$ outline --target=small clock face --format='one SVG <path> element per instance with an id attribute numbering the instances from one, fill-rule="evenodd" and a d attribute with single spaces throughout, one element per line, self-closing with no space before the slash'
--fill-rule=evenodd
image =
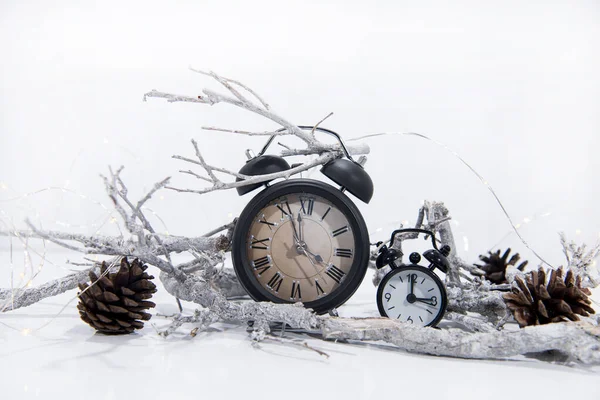
<path id="1" fill-rule="evenodd" d="M 304 180 L 291 180 L 271 187 L 258 195 L 241 215 L 234 235 L 234 247 L 233 256 L 234 266 L 243 285 L 256 300 L 268 300 L 278 302 L 301 302 L 319 312 L 339 306 L 355 291 L 365 274 L 368 261 L 368 236 L 362 218 L 348 198 L 338 190 L 321 182 Z"/>
<path id="2" fill-rule="evenodd" d="M 389 273 L 380 284 L 377 295 L 378 306 L 380 315 L 421 326 L 433 326 L 439 322 L 445 311 L 447 299 L 444 287 L 439 278 L 430 269 L 417 265 L 412 265 L 396 269 Z"/>

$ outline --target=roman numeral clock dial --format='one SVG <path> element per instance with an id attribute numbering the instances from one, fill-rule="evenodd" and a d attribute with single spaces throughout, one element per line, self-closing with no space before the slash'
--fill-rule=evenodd
<path id="1" fill-rule="evenodd" d="M 277 184 L 267 189 L 251 201 L 239 218 L 234 234 L 232 256 L 236 272 L 240 281 L 255 300 L 293 303 L 300 302 L 318 312 L 324 312 L 345 302 L 360 284 L 365 274 L 368 262 L 369 239 L 364 222 L 354 204 L 339 190 L 317 181 L 295 180 L 311 184 L 295 186 L 293 180 L 278 184 L 286 190 L 277 190 Z"/>
<path id="2" fill-rule="evenodd" d="M 260 284 L 274 296 L 286 301 L 295 301 L 310 302 L 336 290 L 350 271 L 353 263 L 354 237 L 347 217 L 323 198 L 304 194 L 291 194 L 275 199 L 272 203 L 261 209 L 250 227 L 247 242 L 247 257 L 251 262 L 253 274 Z"/>

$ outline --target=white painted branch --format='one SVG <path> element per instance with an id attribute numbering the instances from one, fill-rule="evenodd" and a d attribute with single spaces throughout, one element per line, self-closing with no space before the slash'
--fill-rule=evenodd
<path id="1" fill-rule="evenodd" d="M 249 136 L 281 136 L 290 135 L 290 133 L 286 131 L 271 131 L 257 132 L 253 132 L 242 130 L 237 130 L 229 129 L 214 127 L 206 127 L 205 126 L 201 127 L 202 130 L 213 131 L 232 133 L 244 135 Z"/>
<path id="2" fill-rule="evenodd" d="M 287 149 L 282 152 L 281 156 L 306 155 L 319 154 L 318 158 L 299 167 L 279 173 L 257 176 L 249 178 L 236 172 L 213 166 L 206 163 L 200 151 L 196 142 L 192 140 L 198 161 L 180 156 L 173 157 L 201 166 L 208 173 L 208 178 L 190 171 L 181 172 L 192 175 L 200 179 L 212 182 L 212 187 L 196 190 L 167 187 L 174 191 L 202 194 L 217 190 L 224 190 L 259 183 L 278 178 L 288 178 L 292 175 L 326 163 L 335 158 L 343 156 L 340 145 L 331 145 L 322 143 L 314 137 L 314 130 L 308 133 L 271 111 L 267 103 L 250 88 L 238 82 L 221 76 L 213 72 L 207 72 L 191 68 L 192 71 L 211 77 L 224 86 L 234 97 L 224 95 L 207 89 L 203 90 L 203 96 L 193 97 L 178 95 L 152 90 L 144 95 L 144 101 L 149 97 L 165 98 L 170 102 L 184 101 L 214 105 L 218 103 L 227 103 L 260 115 L 275 122 L 285 128 L 282 132 L 255 132 L 207 127 L 202 129 L 228 132 L 253 136 L 278 135 L 293 135 L 304 141 L 308 147 L 304 149 Z M 364 143 L 348 146 L 349 154 L 369 154 L 369 146 Z M 222 182 L 214 173 L 215 171 L 224 173 L 243 180 L 239 182 Z M 236 89 L 234 85 L 241 87 L 254 96 L 260 104 L 251 101 Z M 331 115 L 331 112 L 315 126 Z"/>
<path id="3" fill-rule="evenodd" d="M 220 76 L 220 78 L 228 83 L 234 84 L 242 88 L 254 96 L 262 105 L 265 109 L 269 110 L 270 108 L 269 104 L 264 101 L 257 93 L 247 86 L 242 83 L 238 81 L 227 78 Z M 199 70 L 190 67 L 190 70 L 202 74 L 212 76 L 213 78 L 217 75 L 213 72 L 206 72 Z"/>
<path id="4" fill-rule="evenodd" d="M 324 153 L 329 152 L 335 153 L 336 158 L 340 158 L 343 154 L 342 150 L 340 146 L 336 144 L 325 144 L 322 143 L 303 149 L 283 150 L 280 154 L 283 157 L 293 156 L 300 155 L 307 155 L 320 154 Z M 346 145 L 348 152 L 352 155 L 362 155 L 371 153 L 368 144 L 364 143 L 360 143 L 355 145 Z"/>
<path id="5" fill-rule="evenodd" d="M 190 170 L 179 170 L 180 173 L 187 174 L 191 175 L 201 180 L 203 180 L 209 182 L 213 182 L 210 179 L 200 175 Z M 173 158 L 178 158 L 174 156 L 173 156 Z M 181 159 L 183 159 L 182 157 Z"/>
<path id="6" fill-rule="evenodd" d="M 203 89 L 204 96 L 193 97 L 162 92 L 153 90 L 143 95 L 145 101 L 148 97 L 163 98 L 170 102 L 190 102 L 208 104 L 213 105 L 219 103 L 228 103 L 255 113 L 267 118 L 273 121 L 287 129 L 293 134 L 297 136 L 308 144 L 312 144 L 314 140 L 310 135 L 281 117 L 273 113 L 269 110 L 249 102 L 242 101 L 238 99 L 223 95 L 207 89 Z"/>
<path id="7" fill-rule="evenodd" d="M 269 119 L 285 128 L 294 135 L 298 137 L 309 145 L 313 144 L 315 140 L 309 133 L 305 132 L 293 124 L 289 122 L 282 117 L 268 110 L 249 102 L 244 102 L 215 92 L 208 89 L 204 89 L 203 92 L 206 97 L 214 104 L 222 102 L 231 104 L 255 113 Z"/>
<path id="8" fill-rule="evenodd" d="M 282 151 L 280 155 L 284 157 L 291 156 L 320 154 L 326 152 L 334 152 L 340 156 L 344 153 L 339 144 L 328 144 L 318 142 L 305 149 L 289 149 Z M 213 127 L 201 127 L 205 130 L 224 132 L 239 134 L 250 136 L 280 136 L 293 135 L 287 131 L 276 131 L 254 132 Z M 360 143 L 356 144 L 346 144 L 346 147 L 351 155 L 361 155 L 370 153 L 370 148 L 367 143 Z"/>
<path id="9" fill-rule="evenodd" d="M 160 273 L 160 279 L 167 291 L 176 297 L 180 299 L 197 303 L 218 315 L 221 320 L 243 322 L 252 321 L 256 326 L 263 327 L 268 326 L 268 322 L 283 322 L 294 328 L 312 330 L 318 327 L 317 316 L 299 304 L 276 304 L 265 302 L 235 302 L 229 301 L 217 290 L 212 287 L 211 283 L 194 276 L 189 277 L 185 282 L 179 282 L 170 274 Z"/>
<path id="10" fill-rule="evenodd" d="M 201 96 L 193 97 L 185 95 L 177 95 L 158 91 L 154 89 L 151 92 L 145 93 L 143 97 L 143 101 L 147 101 L 147 97 L 163 98 L 170 102 L 189 102 L 207 104 L 212 105 L 209 99 Z"/>
<path id="11" fill-rule="evenodd" d="M 196 325 L 199 330 L 204 330 L 214 323 L 219 321 L 219 318 L 217 314 L 209 310 L 195 310 L 194 314 L 190 316 L 176 315 L 170 325 L 158 334 L 164 337 L 167 337 L 177 331 L 182 325 L 187 323 Z"/>
<path id="12" fill-rule="evenodd" d="M 448 305 L 447 310 L 463 314 L 469 312 L 478 313 L 488 318 L 491 323 L 496 323 L 506 315 L 507 309 L 504 301 L 502 297 L 503 292 L 497 291 L 488 291 L 475 288 L 471 288 L 455 286 L 448 286 L 446 289 L 448 297 Z"/>
<path id="13" fill-rule="evenodd" d="M 513 331 L 505 331 L 478 333 L 470 333 L 457 329 L 442 329 L 422 328 L 392 319 L 359 319 L 325 318 L 320 320 L 324 339 L 337 340 L 382 341 L 393 344 L 399 348 L 412 352 L 451 357 L 483 359 L 504 359 L 523 354 L 544 352 L 550 350 L 558 351 L 569 356 L 572 360 L 585 364 L 600 364 L 600 327 L 582 323 L 560 323 L 529 327 Z"/>
<path id="14" fill-rule="evenodd" d="M 62 241 L 73 241 L 81 243 L 83 245 L 80 249 L 67 244 L 65 247 L 86 254 L 127 255 L 133 254 L 122 254 L 117 252 L 125 252 L 130 253 L 144 251 L 155 254 L 161 252 L 161 246 L 156 243 L 152 243 L 148 246 L 142 246 L 131 239 L 126 240 L 122 237 L 117 237 L 98 235 L 91 236 L 55 231 L 39 230 L 32 224 L 32 231 L 0 231 L 0 236 L 17 236 L 50 240 L 62 246 Z M 168 251 L 179 253 L 191 250 L 202 251 L 219 251 L 218 246 L 222 239 L 219 237 L 186 237 L 170 235 L 155 234 L 151 236 L 159 237 Z M 110 253 L 102 253 L 107 250 Z"/>
<path id="15" fill-rule="evenodd" d="M 494 325 L 484 320 L 466 315 L 453 312 L 447 312 L 444 316 L 443 320 L 453 322 L 465 328 L 470 331 L 475 332 L 491 332 L 497 330 Z"/>
<path id="16" fill-rule="evenodd" d="M 218 190 L 222 190 L 240 187 L 256 183 L 260 183 L 280 178 L 287 179 L 293 175 L 307 170 L 316 166 L 321 165 L 335 158 L 335 156 L 331 153 L 326 153 L 309 162 L 288 170 L 280 172 L 262 175 L 258 175 L 250 177 L 244 181 L 224 183 L 203 189 L 183 189 L 166 186 L 166 188 L 179 192 L 202 194 Z"/>
<path id="17" fill-rule="evenodd" d="M 5 312 L 28 306 L 49 297 L 55 296 L 76 288 L 78 284 L 89 280 L 88 273 L 92 271 L 99 275 L 99 267 L 93 267 L 66 276 L 62 278 L 56 279 L 34 288 L 27 288 L 13 291 L 9 289 L 0 289 L 0 312 Z"/>
<path id="18" fill-rule="evenodd" d="M 563 248 L 563 252 L 567 260 L 568 265 L 567 267 L 575 272 L 583 278 L 583 287 L 587 287 L 594 288 L 600 286 L 600 270 L 597 268 L 595 260 L 600 254 L 600 240 L 587 252 L 586 251 L 587 246 L 584 244 L 579 246 L 573 242 L 568 242 L 564 233 L 560 232 L 560 241 Z"/>

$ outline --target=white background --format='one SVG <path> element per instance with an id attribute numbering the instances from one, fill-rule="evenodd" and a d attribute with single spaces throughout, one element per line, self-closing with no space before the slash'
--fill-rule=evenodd
<path id="1" fill-rule="evenodd" d="M 248 84 L 269 101 L 275 111 L 296 124 L 313 124 L 332 111 L 336 113 L 323 125 L 349 138 L 379 132 L 419 132 L 448 145 L 490 182 L 529 244 L 555 266 L 563 262 L 557 231 L 565 231 L 570 238 L 591 244 L 600 237 L 598 198 L 600 127 L 600 5 L 595 1 L 414 2 L 410 1 L 331 2 L 199 1 L 142 2 L 22 1 L 0 0 L 0 208 L 3 228 L 22 227 L 25 216 L 49 229 L 117 234 L 117 225 L 96 201 L 111 209 L 99 175 L 109 167 L 126 166 L 123 176 L 135 200 L 162 178 L 172 175 L 174 187 L 202 187 L 202 182 L 176 172 L 189 166 L 170 158 L 173 154 L 193 156 L 190 138 L 198 140 L 208 162 L 236 170 L 243 166 L 245 148 L 260 149 L 264 140 L 201 130 L 200 126 L 213 125 L 234 129 L 267 130 L 278 128 L 272 122 L 227 105 L 169 104 L 156 98 L 142 103 L 142 94 L 152 89 L 197 96 L 204 87 L 221 90 L 210 79 L 187 70 L 188 65 L 212 70 Z M 511 227 L 488 190 L 455 156 L 428 141 L 404 135 L 370 139 L 371 153 L 366 167 L 375 182 L 375 195 L 370 205 L 358 204 L 376 240 L 404 221 L 413 222 L 422 199 L 445 201 L 451 212 L 460 256 L 473 261 L 504 237 Z M 152 217 L 158 231 L 198 236 L 237 215 L 249 199 L 230 191 L 200 196 L 163 191 L 148 205 L 166 224 Z M 512 234 L 500 244 L 511 246 L 536 267 L 536 259 Z M 62 254 L 45 266 L 46 279 L 65 274 Z M 22 261 L 4 252 L 0 287 L 9 286 L 7 265 Z M 50 187 L 74 191 L 46 190 L 22 198 L 26 194 Z M 0 241 L 1 248 L 9 249 L 8 239 Z M 64 329 L 80 322 L 71 319 Z"/>

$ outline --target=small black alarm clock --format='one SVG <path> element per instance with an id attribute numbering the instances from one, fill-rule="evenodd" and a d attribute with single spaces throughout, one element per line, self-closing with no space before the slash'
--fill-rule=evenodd
<path id="1" fill-rule="evenodd" d="M 433 232 L 424 229 L 408 228 L 394 231 L 391 236 L 389 247 L 382 245 L 379 249 L 379 253 L 376 263 L 377 268 L 382 268 L 388 265 L 393 269 L 382 279 L 377 292 L 377 304 L 381 316 L 396 319 L 419 326 L 435 326 L 442 318 L 447 308 L 447 295 L 444 285 L 440 279 L 433 271 L 437 268 L 445 274 L 449 268 L 447 257 L 451 250 L 449 246 L 445 245 L 440 249 L 437 248 Z M 403 253 L 393 247 L 396 234 L 409 232 L 426 234 L 431 238 L 433 249 L 426 250 L 422 255 L 416 252 L 409 254 L 409 265 L 401 262 Z M 428 262 L 428 266 L 419 265 L 423 257 Z"/>

